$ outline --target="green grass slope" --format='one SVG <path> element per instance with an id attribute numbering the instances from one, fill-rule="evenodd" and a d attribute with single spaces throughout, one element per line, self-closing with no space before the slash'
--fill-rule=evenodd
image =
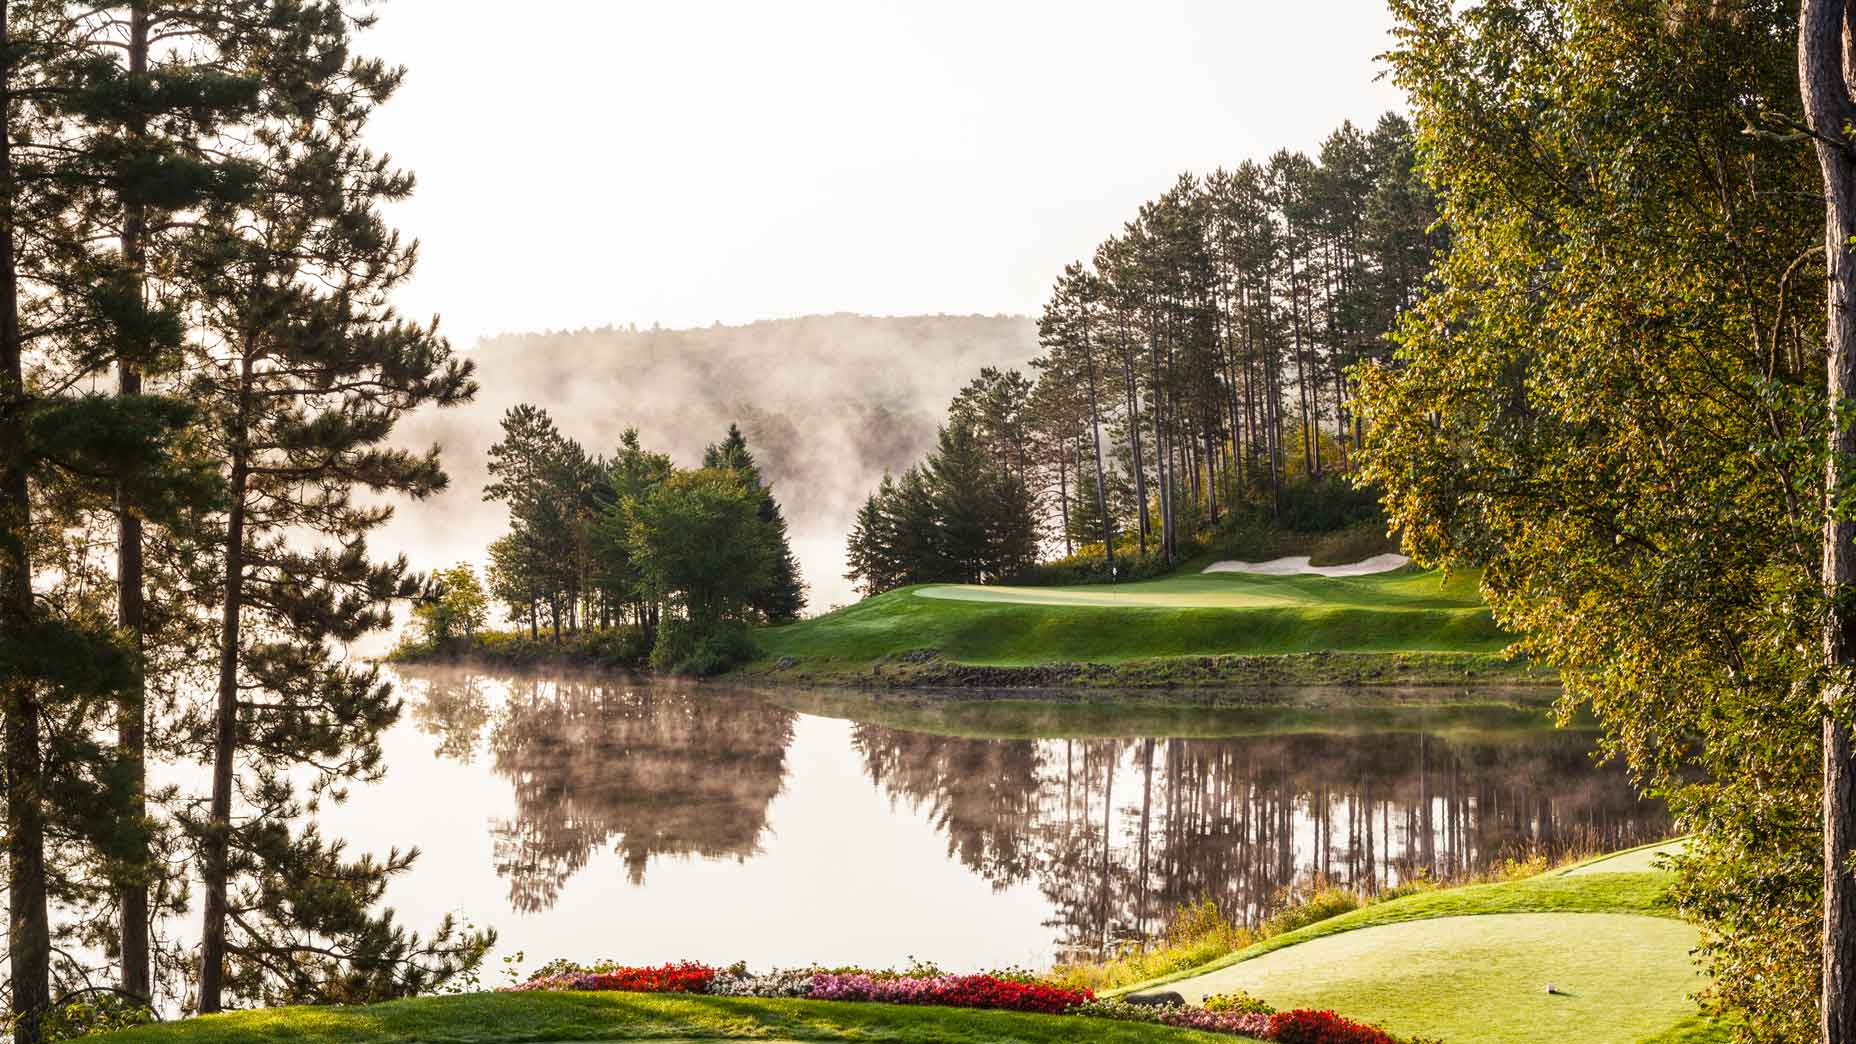
<path id="1" fill-rule="evenodd" d="M 1136 583 L 1059 588 L 978 587 L 967 585 L 923 585 L 899 589 L 817 618 L 759 632 L 767 657 L 864 664 L 925 650 L 966 665 L 1021 666 L 1054 663 L 1119 663 L 1139 659 L 1224 655 L 1255 656 L 1324 652 L 1396 652 L 1497 653 L 1509 643 L 1479 598 L 1473 579 L 1407 568 L 1383 574 L 1343 578 L 1230 574 L 1185 574 Z"/>
<path id="2" fill-rule="evenodd" d="M 1660 856 L 1679 842 L 1646 846 L 1531 878 L 1429 891 L 1361 908 L 1261 942 L 1205 965 L 1126 990 L 1176 989 L 1190 1001 L 1215 993 L 1242 989 L 1281 1007 L 1313 1006 L 1383 1022 L 1393 1032 L 1435 1036 L 1453 1044 L 1546 1044 L 1572 1040 L 1587 1044 L 1700 1044 L 1728 1040 L 1724 1027 L 1699 1019 L 1693 994 L 1705 984 L 1690 955 L 1700 938 L 1694 928 L 1679 921 L 1665 895 L 1672 876 L 1654 868 Z"/>
<path id="3" fill-rule="evenodd" d="M 1379 1021 L 1395 1034 L 1426 1034 L 1454 1044 L 1629 1044 L 1661 1034 L 1697 1012 L 1691 996 L 1704 982 L 1686 955 L 1700 940 L 1695 928 L 1672 919 L 1613 913 L 1509 913 L 1434 919 L 1346 932 L 1270 953 L 1196 981 L 1192 993 L 1242 989 L 1282 1007 L 1318 1006 Z"/>
<path id="4" fill-rule="evenodd" d="M 768 1043 L 850 1041 L 902 1044 L 1063 1044 L 1082 1039 L 1117 1044 L 1210 1044 L 1239 1038 L 1098 1019 L 840 1002 L 607 993 L 534 993 L 425 998 L 361 1007 L 268 1009 L 204 1017 L 136 1029 L 96 1038 L 108 1044 L 402 1044 L 406 1042 L 450 1042 L 454 1044 L 501 1044 L 505 1042 L 679 1041 L 754 1040 Z"/>

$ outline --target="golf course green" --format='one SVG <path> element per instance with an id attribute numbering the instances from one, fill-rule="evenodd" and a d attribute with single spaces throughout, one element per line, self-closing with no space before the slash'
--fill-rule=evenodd
<path id="1" fill-rule="evenodd" d="M 801 668 L 794 682 L 865 673 L 893 661 L 903 670 L 930 660 L 959 665 L 1018 668 L 1054 664 L 1112 665 L 1209 657 L 1338 656 L 1327 673 L 1289 679 L 1303 682 L 1401 680 L 1384 657 L 1413 655 L 1443 659 L 1433 674 L 1460 680 L 1468 673 L 1485 675 L 1499 664 L 1510 638 L 1497 626 L 1478 594 L 1476 577 L 1405 568 L 1353 577 L 1182 572 L 1159 579 L 1124 584 L 1042 587 L 935 584 L 900 588 L 814 618 L 756 633 L 764 655 L 748 675 Z"/>
<path id="2" fill-rule="evenodd" d="M 1432 1036 L 1455 1044 L 1648 1044 L 1652 1042 L 1726 1040 L 1724 1029 L 1702 1022 L 1693 995 L 1706 983 L 1690 957 L 1700 934 L 1676 918 L 1663 893 L 1672 878 L 1656 862 L 1675 845 L 1646 847 L 1523 880 L 1421 893 L 1368 906 L 1256 944 L 1204 967 L 1130 988 L 1176 990 L 1195 1004 L 1208 995 L 1242 990 L 1280 1007 L 1320 1007 L 1380 1022 L 1396 1034 Z"/>

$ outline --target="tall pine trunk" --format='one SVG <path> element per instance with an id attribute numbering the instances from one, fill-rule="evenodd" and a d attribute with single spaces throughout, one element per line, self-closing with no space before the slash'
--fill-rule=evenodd
<path id="1" fill-rule="evenodd" d="M 1096 499 L 1101 522 L 1106 562 L 1110 579 L 1115 578 L 1113 524 L 1106 503 L 1106 493 L 1100 432 L 1100 425 L 1097 365 L 1086 322 L 1083 328 L 1083 347 L 1089 371 L 1088 389 L 1091 421 L 1091 454 L 1094 471 Z"/>
<path id="2" fill-rule="evenodd" d="M 146 643 L 142 522 L 133 513 L 119 489 L 117 499 L 118 531 L 118 621 L 132 643 L 137 664 L 132 681 L 119 698 L 118 752 L 132 777 L 129 816 L 139 824 L 146 816 L 146 691 L 142 663 Z M 123 992 L 147 1002 L 152 997 L 149 950 L 148 872 L 149 861 L 145 841 L 120 890 L 120 937 Z M 146 294 L 145 206 L 137 201 L 126 205 L 121 237 L 123 259 Z M 149 16 L 145 3 L 131 4 L 127 62 L 131 76 L 139 78 L 147 72 Z M 134 363 L 126 359 L 119 361 L 119 394 L 129 396 L 141 394 L 143 380 Z M 138 137 L 144 128 L 135 126 L 131 132 Z"/>
<path id="3" fill-rule="evenodd" d="M 0 697 L 4 697 L 8 946 L 13 1037 L 16 1044 L 38 1044 L 43 1038 L 43 1020 L 50 1003 L 50 938 L 45 859 L 45 824 L 40 707 L 29 679 L 0 679 Z M 0 191 L 4 192 L 5 213 L 0 213 L 0 632 L 9 641 L 22 641 L 34 613 L 30 553 L 30 491 L 27 468 L 25 419 L 26 395 L 16 259 L 18 190 L 9 114 L 0 134 Z M 14 51 L 6 5 L 0 5 L 0 62 Z M 14 76 L 10 63 L 0 71 L 0 106 L 10 100 Z"/>
<path id="4" fill-rule="evenodd" d="M 237 740 L 238 685 L 243 597 L 245 504 L 249 474 L 248 429 L 253 365 L 248 350 L 241 359 L 237 410 L 233 422 L 229 491 L 230 501 L 224 550 L 225 588 L 223 594 L 218 689 L 215 714 L 214 753 L 209 827 L 205 837 L 202 870 L 204 897 L 198 1010 L 203 1014 L 222 1011 L 229 899 L 229 868 L 232 825 L 233 782 Z"/>
<path id="5" fill-rule="evenodd" d="M 1140 412 L 1138 384 L 1134 375 L 1131 342 L 1124 340 L 1122 355 L 1129 442 L 1134 476 L 1140 554 L 1144 558 L 1147 552 L 1147 539 L 1150 526 L 1150 519 L 1147 501 L 1139 416 Z"/>
<path id="6" fill-rule="evenodd" d="M 1856 14 L 1849 0 L 1802 0 L 1799 31 L 1799 76 L 1804 112 L 1813 130 L 1826 193 L 1826 229 L 1829 443 L 1822 580 L 1832 607 L 1824 633 L 1824 658 L 1832 680 L 1824 698 L 1822 783 L 1824 907 L 1823 911 L 1820 1044 L 1856 1044 L 1856 882 L 1848 869 L 1856 847 L 1856 766 L 1852 765 L 1852 739 L 1841 698 L 1848 689 L 1838 678 L 1856 668 L 1856 519 L 1837 508 L 1844 487 L 1856 479 L 1856 427 L 1850 424 L 1847 399 L 1856 391 L 1856 195 L 1856 156 L 1846 138 L 1856 111 L 1852 97 L 1849 19 Z"/>

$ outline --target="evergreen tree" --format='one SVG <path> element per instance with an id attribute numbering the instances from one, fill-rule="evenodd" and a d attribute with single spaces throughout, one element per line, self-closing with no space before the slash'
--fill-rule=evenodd
<path id="1" fill-rule="evenodd" d="M 0 139 L 0 182 L 7 196 L 0 220 L 0 581 L 0 718 L 4 733 L 4 786 L 11 1019 L 16 1040 L 38 1041 L 52 995 L 50 886 L 80 859 L 122 890 L 118 902 L 145 910 L 134 894 L 147 872 L 140 733 L 142 669 L 136 640 L 121 646 L 96 603 L 58 617 L 34 600 L 35 562 L 49 556 L 84 569 L 84 562 L 66 557 L 51 531 L 33 526 L 35 489 L 57 486 L 72 498 L 56 507 L 62 521 L 82 524 L 73 506 L 110 512 L 132 529 L 143 519 L 166 521 L 202 504 L 206 488 L 180 434 L 192 411 L 173 400 L 144 394 L 132 376 L 172 353 L 181 340 L 179 322 L 169 303 L 142 292 L 132 230 L 143 205 L 192 205 L 211 195 L 196 165 L 136 136 L 137 122 L 161 118 L 210 123 L 250 91 L 222 82 L 220 98 L 204 98 L 200 83 L 181 70 L 161 92 L 110 58 L 116 11 L 23 1 L 0 13 L 0 87 L 8 101 Z M 104 945 L 126 948 L 132 995 L 146 998 L 145 925 L 128 920 Z M 123 394 L 113 402 L 69 390 L 90 385 L 113 364 L 124 367 Z M 108 752 L 92 740 L 105 725 L 121 733 L 121 747 Z M 125 588 L 124 615 L 139 611 L 139 582 Z M 93 248 L 116 234 L 125 253 Z M 97 720 L 96 708 L 114 706 L 109 721 Z M 123 619 L 137 641 L 140 621 Z"/>
<path id="2" fill-rule="evenodd" d="M 306 103 L 250 139 L 266 175 L 251 202 L 207 207 L 186 262 L 204 332 L 191 391 L 210 413 L 209 438 L 226 465 L 229 505 L 207 538 L 217 549 L 197 586 L 216 595 L 221 632 L 217 699 L 198 725 L 212 762 L 212 788 L 204 814 L 189 811 L 181 821 L 196 840 L 204 895 L 198 1009 L 209 1013 L 235 1001 L 365 1001 L 419 992 L 480 961 L 491 937 L 460 930 L 448 919 L 428 941 L 373 910 L 389 879 L 411 865 L 410 853 L 350 859 L 339 842 L 291 826 L 311 799 L 348 781 L 380 772 L 379 736 L 401 709 L 376 667 L 348 660 L 337 650 L 392 621 L 388 603 L 417 591 L 404 561 L 371 562 L 365 539 L 391 512 L 355 501 L 356 488 L 424 497 L 444 487 L 436 449 L 421 455 L 388 446 L 395 422 L 410 409 L 461 402 L 475 392 L 469 369 L 429 327 L 405 322 L 391 311 L 389 296 L 411 273 L 414 252 L 385 226 L 376 208 L 407 196 L 412 183 L 359 143 L 366 117 L 398 85 L 399 70 L 345 57 L 351 22 L 336 6 L 314 6 L 295 27 L 315 53 L 338 57 L 295 86 Z"/>
<path id="3" fill-rule="evenodd" d="M 853 580 L 864 595 L 871 596 L 896 586 L 897 571 L 892 559 L 894 538 L 887 527 L 884 505 L 894 497 L 894 484 L 886 474 L 879 489 L 868 496 L 860 507 L 847 540 L 845 579 Z"/>
<path id="4" fill-rule="evenodd" d="M 805 604 L 805 586 L 801 578 L 797 561 L 791 550 L 787 525 L 771 487 L 764 482 L 739 426 L 732 423 L 723 441 L 709 446 L 705 451 L 703 467 L 735 470 L 749 487 L 761 496 L 760 514 L 765 530 L 765 537 L 772 549 L 773 563 L 767 585 L 751 599 L 754 610 L 769 623 L 783 623 L 797 619 Z"/>

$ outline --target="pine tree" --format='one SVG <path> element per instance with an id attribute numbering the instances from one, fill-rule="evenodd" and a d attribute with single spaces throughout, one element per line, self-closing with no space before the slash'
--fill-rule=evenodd
<path id="1" fill-rule="evenodd" d="M 140 750 L 131 714 L 139 711 L 142 664 L 133 645 L 119 644 L 99 604 L 81 603 L 54 617 L 33 596 L 37 560 L 47 556 L 81 568 L 87 564 L 65 556 L 52 531 L 34 529 L 34 489 L 59 488 L 59 522 L 81 525 L 81 511 L 111 511 L 121 518 L 165 521 L 204 504 L 211 490 L 180 436 L 193 411 L 175 400 L 144 394 L 131 382 L 117 399 L 68 392 L 90 384 L 113 364 L 142 367 L 174 349 L 181 337 L 173 309 L 142 294 L 131 258 L 92 247 L 125 224 L 124 204 L 144 198 L 190 202 L 200 198 L 177 163 L 150 162 L 161 153 L 124 142 L 123 125 L 187 97 L 196 85 L 177 75 L 172 95 L 150 99 L 99 51 L 104 11 L 75 12 L 53 3 L 22 2 L 0 11 L 0 87 L 9 102 L 0 133 L 0 340 L 0 593 L 0 717 L 3 721 L 10 993 L 15 1039 L 37 1041 L 52 994 L 49 882 L 72 883 L 77 860 L 115 881 L 143 873 Z M 93 740 L 106 726 L 129 739 L 123 749 L 107 750 Z M 70 843 L 53 852 L 47 838 L 54 832 Z M 108 720 L 98 720 L 95 709 L 114 706 Z M 194 98 L 195 116 L 212 109 Z M 131 944 L 146 937 L 131 925 Z"/>
<path id="2" fill-rule="evenodd" d="M 216 593 L 221 632 L 217 699 L 200 726 L 214 757 L 207 812 L 181 819 L 198 845 L 204 897 L 198 1008 L 219 1011 L 227 1001 L 362 1001 L 418 992 L 479 961 L 490 938 L 445 924 L 427 941 L 373 910 L 388 879 L 411 865 L 410 853 L 349 859 L 339 842 L 290 825 L 305 809 L 292 769 L 313 766 L 308 795 L 380 772 L 379 736 L 401 709 L 377 668 L 345 659 L 337 649 L 392 622 L 388 603 L 418 590 L 403 561 L 371 562 L 365 536 L 391 512 L 354 501 L 357 487 L 424 497 L 445 485 L 435 449 L 422 455 L 388 446 L 395 422 L 411 408 L 460 402 L 475 392 L 469 369 L 430 328 L 399 319 L 388 299 L 411 272 L 414 252 L 385 226 L 376 207 L 406 196 L 412 182 L 360 145 L 367 116 L 396 86 L 400 71 L 359 60 L 324 63 L 317 78 L 298 83 L 300 99 L 315 101 L 251 139 L 266 176 L 250 203 L 208 206 L 186 263 L 205 334 L 191 391 L 210 413 L 209 438 L 226 464 L 229 505 L 205 539 L 217 549 L 199 586 Z M 303 8 L 297 28 L 315 54 L 344 55 L 351 24 L 337 7 Z"/>
<path id="3" fill-rule="evenodd" d="M 769 623 L 783 623 L 797 619 L 805 604 L 805 585 L 801 579 L 797 561 L 791 550 L 787 524 L 770 485 L 764 482 L 756 462 L 738 425 L 732 423 L 723 441 L 709 446 L 705 451 L 703 467 L 733 470 L 741 475 L 748 488 L 757 491 L 761 498 L 760 514 L 773 559 L 771 572 L 765 588 L 751 599 L 754 610 Z"/>

